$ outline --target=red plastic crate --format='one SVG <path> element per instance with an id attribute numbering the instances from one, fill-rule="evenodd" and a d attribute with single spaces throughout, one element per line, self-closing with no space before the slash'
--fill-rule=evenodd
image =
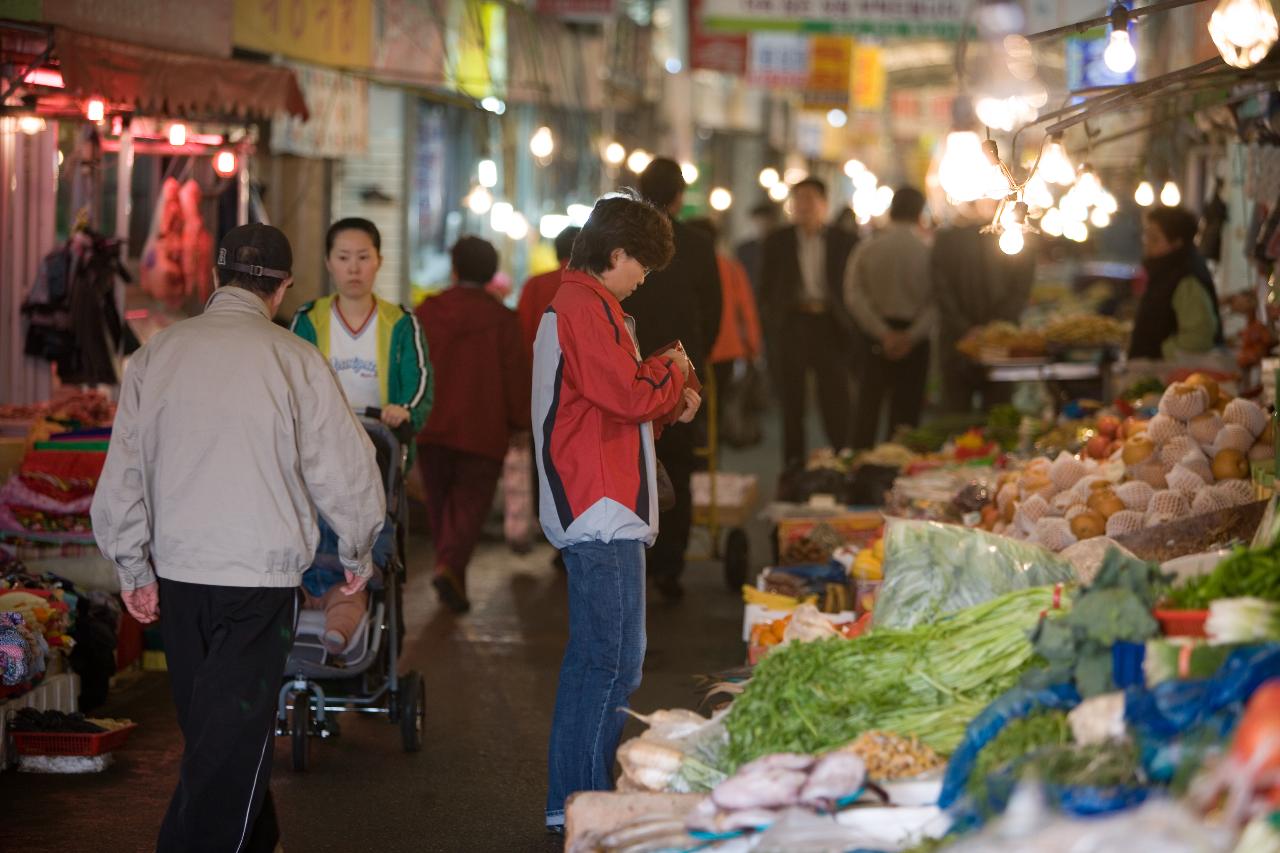
<path id="1" fill-rule="evenodd" d="M 23 755 L 98 756 L 112 751 L 124 745 L 136 724 L 131 724 L 112 731 L 97 733 L 51 733 L 11 731 L 17 753 Z"/>
<path id="2" fill-rule="evenodd" d="M 1209 610 L 1157 609 L 1152 613 L 1160 625 L 1164 636 L 1191 637 L 1206 637 L 1206 622 L 1209 614 Z"/>

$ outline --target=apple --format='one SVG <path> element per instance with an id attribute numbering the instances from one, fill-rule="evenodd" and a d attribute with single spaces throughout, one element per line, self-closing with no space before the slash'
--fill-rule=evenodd
<path id="1" fill-rule="evenodd" d="M 1113 441 L 1109 436 L 1102 434 L 1097 434 L 1090 438 L 1086 444 L 1086 452 L 1088 456 L 1094 459 L 1105 459 L 1108 455 L 1108 450 Z"/>
<path id="2" fill-rule="evenodd" d="M 1136 465 L 1150 458 L 1155 452 L 1154 442 L 1143 432 L 1134 435 L 1126 439 L 1122 454 L 1122 458 L 1126 465 Z"/>
<path id="3" fill-rule="evenodd" d="M 1250 477 L 1251 470 L 1247 456 L 1239 451 L 1227 448 L 1220 451 L 1215 455 L 1212 464 L 1212 472 L 1215 480 L 1246 479 Z"/>
<path id="4" fill-rule="evenodd" d="M 1103 415 L 1098 420 L 1097 425 L 1097 429 L 1099 433 L 1109 438 L 1116 438 L 1122 425 L 1120 419 L 1112 415 Z"/>
<path id="5" fill-rule="evenodd" d="M 1209 397 L 1209 407 L 1215 407 L 1220 397 L 1220 389 L 1218 384 L 1214 379 L 1203 373 L 1197 372 L 1191 374 L 1184 380 L 1184 384 L 1201 387 L 1205 389 Z"/>

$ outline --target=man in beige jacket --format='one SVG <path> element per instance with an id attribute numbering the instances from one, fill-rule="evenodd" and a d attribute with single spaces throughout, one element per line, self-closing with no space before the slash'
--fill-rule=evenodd
<path id="1" fill-rule="evenodd" d="M 161 828 L 157 851 L 272 851 L 278 846 L 278 827 L 268 788 L 276 696 L 292 641 L 301 573 L 312 563 L 318 540 L 317 511 L 338 533 L 349 595 L 363 587 L 371 573 L 370 552 L 385 517 L 385 498 L 371 442 L 354 416 L 328 363 L 313 346 L 270 321 L 291 282 L 292 252 L 286 237 L 270 225 L 247 225 L 225 235 L 217 257 L 219 285 L 202 314 L 160 332 L 133 356 L 124 380 L 108 455 L 92 506 L 93 531 L 103 554 L 115 563 L 126 607 L 141 623 L 160 620 L 173 696 L 185 741 L 178 785 Z"/>

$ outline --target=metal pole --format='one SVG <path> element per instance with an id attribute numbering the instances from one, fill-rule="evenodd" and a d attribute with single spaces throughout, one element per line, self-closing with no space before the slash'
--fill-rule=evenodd
<path id="1" fill-rule="evenodd" d="M 1088 19 L 1028 35 L 1027 40 L 1033 42 L 1081 33 L 1110 22 L 1110 15 Z M 1180 7 L 1203 2 L 1205 0 L 1166 0 L 1143 7 L 1130 10 L 1128 14 L 1130 20 L 1156 13 L 1168 11 Z"/>
<path id="2" fill-rule="evenodd" d="M 237 226 L 249 224 L 249 212 L 251 187 L 249 171 L 249 164 L 250 158 L 247 154 L 242 160 L 241 167 L 237 175 Z"/>

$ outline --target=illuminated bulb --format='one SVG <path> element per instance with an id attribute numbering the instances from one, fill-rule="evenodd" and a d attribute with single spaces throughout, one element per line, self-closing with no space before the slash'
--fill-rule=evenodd
<path id="1" fill-rule="evenodd" d="M 944 191 L 953 199 L 961 202 L 977 200 L 987 195 L 990 185 L 988 179 L 992 167 L 982 150 L 981 141 L 976 133 L 969 131 L 954 131 L 947 136 L 943 144 L 944 148 L 938 171 L 939 181 Z"/>
<path id="2" fill-rule="evenodd" d="M 1069 221 L 1064 224 L 1063 231 L 1066 238 L 1078 243 L 1084 243 L 1088 238 L 1088 226 L 1082 221 Z"/>
<path id="3" fill-rule="evenodd" d="M 827 121 L 830 126 L 838 129 L 846 126 L 848 118 L 847 114 L 844 110 L 838 109 L 832 109 L 827 114 Z"/>
<path id="4" fill-rule="evenodd" d="M 1173 181 L 1166 181 L 1160 193 L 1160 200 L 1163 205 L 1171 207 L 1179 205 L 1181 201 L 1181 194 L 1179 189 Z"/>
<path id="5" fill-rule="evenodd" d="M 1024 191 L 1024 201 L 1033 209 L 1046 210 L 1054 206 L 1054 198 L 1044 178 L 1038 172 L 1028 182 Z"/>
<path id="6" fill-rule="evenodd" d="M 529 224 L 525 216 L 518 212 L 514 212 L 512 216 L 505 233 L 512 239 L 518 241 L 525 239 L 528 235 L 530 229 Z"/>
<path id="7" fill-rule="evenodd" d="M 498 202 L 493 204 L 490 214 L 490 224 L 494 231 L 501 233 L 507 233 L 511 226 L 515 211 L 512 205 L 507 202 Z"/>
<path id="8" fill-rule="evenodd" d="M 104 120 L 105 114 L 105 104 L 101 98 L 91 98 L 87 103 L 85 115 L 88 120 L 94 122 L 99 122 Z"/>
<path id="9" fill-rule="evenodd" d="M 794 185 L 805 179 L 808 175 L 805 169 L 797 167 L 787 168 L 783 176 L 785 183 L 789 185 Z"/>
<path id="10" fill-rule="evenodd" d="M 1063 217 L 1060 211 L 1055 207 L 1051 207 L 1046 212 L 1040 221 L 1040 229 L 1045 233 L 1055 237 L 1059 237 L 1063 235 L 1064 225 Z"/>
<path id="11" fill-rule="evenodd" d="M 789 192 L 788 186 L 783 181 L 778 181 L 771 186 L 768 191 L 769 197 L 775 201 L 782 201 L 788 198 Z"/>
<path id="12" fill-rule="evenodd" d="M 726 189 L 721 187 L 717 187 L 711 190 L 708 200 L 711 207 L 717 211 L 726 211 L 732 204 L 732 194 Z"/>
<path id="13" fill-rule="evenodd" d="M 1078 193 L 1081 200 L 1084 204 L 1090 207 L 1097 205 L 1102 195 L 1103 191 L 1100 181 L 1094 172 L 1086 166 L 1080 172 L 1073 190 Z"/>
<path id="14" fill-rule="evenodd" d="M 686 162 L 681 164 L 681 173 L 685 183 L 691 185 L 697 182 L 699 171 L 693 163 Z"/>
<path id="15" fill-rule="evenodd" d="M 234 152 L 228 150 L 224 150 L 217 153 L 214 159 L 213 166 L 216 173 L 221 177 L 226 178 L 232 176 L 236 170 L 237 160 Z"/>
<path id="16" fill-rule="evenodd" d="M 1155 198 L 1154 190 L 1150 182 L 1143 180 L 1135 190 L 1134 199 L 1137 204 L 1144 207 L 1148 207 L 1154 204 Z"/>
<path id="17" fill-rule="evenodd" d="M 1110 216 L 1118 213 L 1118 202 L 1115 196 L 1106 190 L 1102 190 L 1097 200 L 1096 207 L 1104 211 Z"/>
<path id="18" fill-rule="evenodd" d="M 885 214 L 891 206 L 894 195 L 894 191 L 890 187 L 881 185 L 875 192 L 875 204 L 873 210 L 875 215 L 879 216 Z"/>
<path id="19" fill-rule="evenodd" d="M 1277 40 L 1280 28 L 1269 0 L 1221 0 L 1209 20 L 1208 31 L 1223 60 L 1228 64 L 1238 68 L 1249 68 L 1264 59 Z"/>
<path id="20" fill-rule="evenodd" d="M 1075 192 L 1074 188 L 1060 199 L 1059 208 L 1065 220 L 1069 222 L 1078 222 L 1083 223 L 1088 217 L 1089 212 L 1088 206 L 1084 201 L 1082 196 Z"/>
<path id="21" fill-rule="evenodd" d="M 758 180 L 761 187 L 767 190 L 769 190 L 779 182 L 780 178 L 778 171 L 771 167 L 767 167 L 760 172 Z"/>
<path id="22" fill-rule="evenodd" d="M 46 125 L 44 119 L 38 116 L 32 115 L 23 115 L 17 119 L 17 127 L 25 135 L 34 135 L 43 131 Z"/>
<path id="23" fill-rule="evenodd" d="M 849 159 L 844 165 L 843 169 L 845 174 L 851 179 L 855 178 L 860 174 L 866 172 L 866 166 L 860 161 L 856 159 Z"/>
<path id="24" fill-rule="evenodd" d="M 478 179 L 480 185 L 486 188 L 492 188 L 496 186 L 498 182 L 498 172 L 496 162 L 491 159 L 484 159 L 479 162 L 477 167 Z"/>
<path id="25" fill-rule="evenodd" d="M 592 211 L 592 207 L 587 205 L 579 204 L 569 204 L 567 210 L 571 224 L 582 228 L 586 223 Z"/>
<path id="26" fill-rule="evenodd" d="M 175 123 L 169 126 L 168 139 L 170 145 L 176 147 L 183 147 L 186 143 L 187 132 L 185 125 L 181 123 Z"/>
<path id="27" fill-rule="evenodd" d="M 1070 186 L 1075 182 L 1076 172 L 1060 140 L 1051 140 L 1046 147 L 1038 171 L 1048 183 L 1063 186 Z"/>
<path id="28" fill-rule="evenodd" d="M 865 171 L 852 180 L 856 191 L 874 192 L 878 184 L 878 180 L 875 174 L 869 171 Z"/>
<path id="29" fill-rule="evenodd" d="M 1018 227 L 1005 229 L 999 240 L 999 247 L 1006 255 L 1015 255 L 1023 250 L 1025 243 L 1025 239 L 1022 230 Z"/>
<path id="30" fill-rule="evenodd" d="M 614 166 L 622 164 L 626 158 L 626 150 L 622 145 L 616 142 L 612 142 L 605 148 L 605 161 Z"/>
<path id="31" fill-rule="evenodd" d="M 544 239 L 552 240 L 556 238 L 561 232 L 571 224 L 569 216 L 562 214 L 547 214 L 542 217 L 539 222 L 539 232 Z"/>
<path id="32" fill-rule="evenodd" d="M 1111 222 L 1111 215 L 1101 207 L 1097 207 L 1092 212 L 1089 220 L 1092 225 L 1100 229 L 1108 227 Z"/>
<path id="33" fill-rule="evenodd" d="M 627 167 L 634 173 L 639 174 L 643 172 L 652 161 L 653 157 L 646 150 L 637 148 L 627 158 Z"/>
<path id="34" fill-rule="evenodd" d="M 1103 57 L 1105 65 L 1112 71 L 1118 74 L 1124 74 L 1132 71 L 1136 64 L 1137 58 L 1128 33 L 1125 29 L 1116 29 L 1111 34 Z"/>
<path id="35" fill-rule="evenodd" d="M 551 131 L 549 127 L 543 126 L 536 131 L 531 138 L 530 143 L 530 150 L 534 157 L 541 159 L 549 158 L 552 154 L 554 150 L 554 139 Z"/>
<path id="36" fill-rule="evenodd" d="M 489 212 L 494 204 L 492 194 L 486 189 L 482 187 L 475 187 L 468 195 L 466 199 L 466 203 L 469 210 L 474 214 L 478 216 L 482 216 Z"/>
<path id="37" fill-rule="evenodd" d="M 494 96 L 487 96 L 481 102 L 481 107 L 487 111 L 499 115 L 505 114 L 506 106 L 502 100 Z"/>

